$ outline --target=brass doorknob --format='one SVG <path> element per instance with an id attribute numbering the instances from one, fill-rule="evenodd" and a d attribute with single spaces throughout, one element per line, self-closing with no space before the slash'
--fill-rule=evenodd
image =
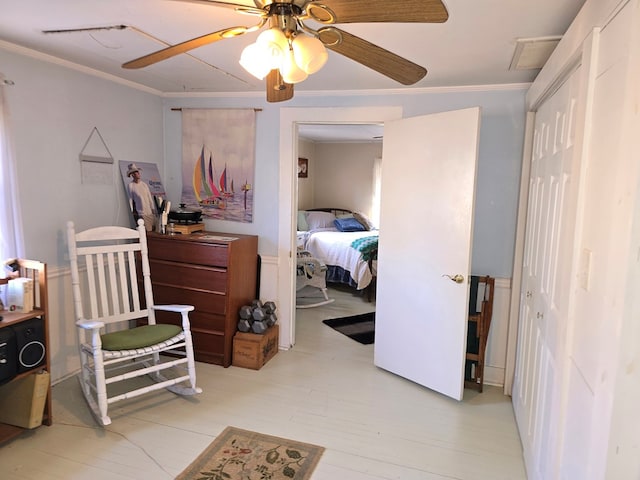
<path id="1" fill-rule="evenodd" d="M 448 278 L 456 283 L 460 284 L 464 282 L 464 276 L 459 274 L 457 274 L 453 276 L 445 274 L 444 273 L 443 277 L 448 277 Z"/>

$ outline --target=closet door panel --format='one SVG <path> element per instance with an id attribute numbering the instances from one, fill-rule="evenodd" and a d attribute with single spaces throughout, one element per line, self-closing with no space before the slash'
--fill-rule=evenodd
<path id="1" fill-rule="evenodd" d="M 528 471 L 533 478 L 551 478 L 557 452 L 557 433 L 554 429 L 561 417 L 560 385 L 563 362 L 566 356 L 566 330 L 568 314 L 567 294 L 569 287 L 569 273 L 575 218 L 575 202 L 568 197 L 573 194 L 574 144 L 576 99 L 579 89 L 579 67 L 539 109 L 536 116 L 529 188 L 529 199 L 521 297 L 519 347 L 514 384 L 514 408 L 524 448 Z"/>

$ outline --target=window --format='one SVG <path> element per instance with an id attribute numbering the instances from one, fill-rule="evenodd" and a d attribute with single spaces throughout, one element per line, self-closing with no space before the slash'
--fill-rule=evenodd
<path id="1" fill-rule="evenodd" d="M 13 152 L 9 124 L 9 114 L 6 97 L 6 90 L 11 83 L 6 81 L 0 73 L 0 197 L 0 261 L 10 258 L 24 257 L 24 245 L 21 212 L 20 213 L 17 177 L 17 164 Z M 0 275 L 4 276 L 3 270 Z"/>

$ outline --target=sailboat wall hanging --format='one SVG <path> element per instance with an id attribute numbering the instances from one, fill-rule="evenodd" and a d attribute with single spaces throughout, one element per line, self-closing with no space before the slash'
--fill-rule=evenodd
<path id="1" fill-rule="evenodd" d="M 255 165 L 255 145 L 256 113 L 254 109 L 182 109 L 183 158 L 182 167 L 182 191 L 181 202 L 188 207 L 201 209 L 205 218 L 225 220 L 249 223 L 253 221 L 253 184 Z"/>

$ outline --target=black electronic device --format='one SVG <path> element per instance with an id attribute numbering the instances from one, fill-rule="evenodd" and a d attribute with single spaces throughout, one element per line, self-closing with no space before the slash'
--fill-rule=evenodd
<path id="1" fill-rule="evenodd" d="M 2 328 L 0 331 L 0 384 L 6 383 L 15 377 L 17 373 L 17 356 L 15 334 L 12 328 Z"/>
<path id="2" fill-rule="evenodd" d="M 12 327 L 15 333 L 15 337 L 17 356 L 17 368 L 19 374 L 44 364 L 46 351 L 45 342 L 44 324 L 42 318 L 35 318 L 20 323 Z"/>

